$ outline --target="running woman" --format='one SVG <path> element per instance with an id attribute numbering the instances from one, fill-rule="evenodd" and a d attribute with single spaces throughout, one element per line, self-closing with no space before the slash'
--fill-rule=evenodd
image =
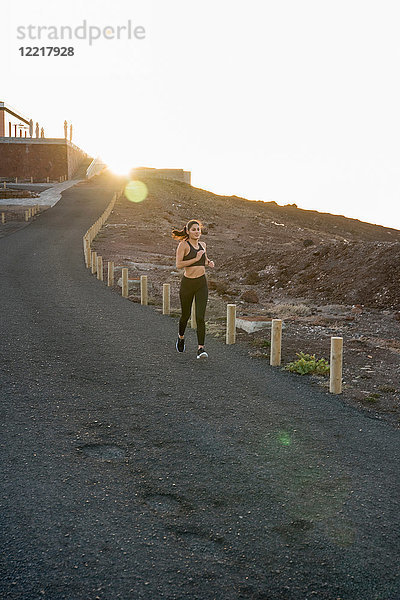
<path id="1" fill-rule="evenodd" d="M 181 281 L 180 290 L 180 297 L 182 313 L 179 323 L 179 333 L 176 345 L 177 352 L 183 352 L 185 348 L 184 334 L 188 320 L 191 314 L 192 301 L 195 297 L 198 345 L 197 358 L 209 358 L 204 348 L 205 334 L 205 323 L 204 319 L 208 295 L 208 288 L 205 273 L 205 265 L 214 268 L 214 262 L 208 259 L 205 242 L 199 243 L 201 232 L 201 223 L 196 220 L 190 220 L 182 230 L 173 230 L 172 235 L 175 239 L 180 240 L 176 253 L 176 265 L 177 269 L 184 268 L 184 275 Z"/>

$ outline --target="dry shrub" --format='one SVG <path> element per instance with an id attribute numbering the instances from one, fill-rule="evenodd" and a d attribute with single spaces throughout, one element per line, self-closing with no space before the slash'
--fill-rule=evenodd
<path id="1" fill-rule="evenodd" d="M 311 308 L 303 304 L 277 304 L 275 305 L 271 305 L 270 311 L 275 317 L 283 319 L 296 316 L 308 316 L 312 313 Z"/>

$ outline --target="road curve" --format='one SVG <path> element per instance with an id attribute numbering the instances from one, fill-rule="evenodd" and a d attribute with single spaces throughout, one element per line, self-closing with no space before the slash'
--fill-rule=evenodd
<path id="1" fill-rule="evenodd" d="M 298 377 L 280 371 L 249 357 L 243 349 L 208 338 L 209 362 L 196 362 L 194 333 L 190 330 L 185 354 L 175 352 L 176 320 L 121 298 L 88 273 L 83 264 L 82 236 L 105 208 L 119 184 L 107 175 L 65 191 L 60 202 L 24 229 L 0 240 L 1 316 L 1 562 L 0 597 L 9 600 L 116 600 L 157 599 L 224 600 L 399 600 L 399 432 L 345 405 L 339 398 L 313 388 Z"/>

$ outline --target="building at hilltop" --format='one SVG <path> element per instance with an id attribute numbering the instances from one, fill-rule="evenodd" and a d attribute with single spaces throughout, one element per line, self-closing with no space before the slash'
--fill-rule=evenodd
<path id="1" fill-rule="evenodd" d="M 186 171 L 182 169 L 161 169 L 145 167 L 139 167 L 132 170 L 130 174 L 133 177 L 139 178 L 142 177 L 153 177 L 163 179 L 170 179 L 180 181 L 191 184 L 191 171 Z"/>
<path id="2" fill-rule="evenodd" d="M 18 111 L 0 100 L 0 180 L 11 180 L 16 178 L 23 180 L 46 181 L 48 177 L 50 181 L 58 181 L 61 177 L 69 179 L 85 164 L 90 163 L 89 156 L 67 138 L 66 127 L 64 126 L 65 138 L 45 138 L 44 128 Z"/>

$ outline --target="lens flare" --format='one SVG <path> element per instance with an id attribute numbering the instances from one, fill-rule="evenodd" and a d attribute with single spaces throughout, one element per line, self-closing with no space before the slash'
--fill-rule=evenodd
<path id="1" fill-rule="evenodd" d="M 135 203 L 139 203 L 143 201 L 147 197 L 148 193 L 148 189 L 145 183 L 138 180 L 132 180 L 127 183 L 124 191 L 126 198 L 130 201 Z"/>
<path id="2" fill-rule="evenodd" d="M 289 433 L 285 431 L 281 431 L 278 435 L 278 439 L 279 443 L 283 446 L 288 446 L 291 444 L 291 440 L 290 435 Z"/>

